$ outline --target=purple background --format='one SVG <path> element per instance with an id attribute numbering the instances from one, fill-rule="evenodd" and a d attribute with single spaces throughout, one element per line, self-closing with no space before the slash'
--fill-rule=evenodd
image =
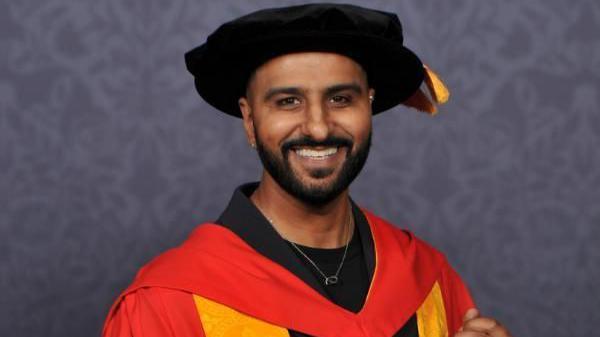
<path id="1" fill-rule="evenodd" d="M 300 3 L 296 1 L 159 1 L 155 0 L 43 1 L 0 1 L 0 311 L 0 336 L 97 336 L 111 302 L 146 260 L 183 240 L 195 225 L 218 216 L 236 185 L 259 178 L 260 163 L 245 142 L 240 121 L 216 112 L 197 96 L 183 62 L 183 52 L 203 42 L 208 33 L 227 20 L 263 7 Z M 408 228 L 445 252 L 469 285 L 483 313 L 494 316 L 511 328 L 516 337 L 597 335 L 592 323 L 600 323 L 600 248 L 600 37 L 600 2 L 547 0 L 509 1 L 352 1 L 397 13 L 405 27 L 406 43 L 445 79 L 452 91 L 451 100 L 435 118 L 400 107 L 374 118 L 374 145 L 367 166 L 351 190 L 359 203 L 400 226 Z"/>

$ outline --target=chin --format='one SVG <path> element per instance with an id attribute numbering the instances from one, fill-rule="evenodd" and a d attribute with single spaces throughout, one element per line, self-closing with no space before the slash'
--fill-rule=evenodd
<path id="1" fill-rule="evenodd" d="M 310 205 L 317 206 L 325 205 L 335 199 L 347 189 L 348 185 L 343 185 L 338 175 L 333 175 L 333 174 L 325 178 L 313 178 L 315 177 L 305 178 L 296 177 L 285 182 L 281 187 L 297 199 Z"/>

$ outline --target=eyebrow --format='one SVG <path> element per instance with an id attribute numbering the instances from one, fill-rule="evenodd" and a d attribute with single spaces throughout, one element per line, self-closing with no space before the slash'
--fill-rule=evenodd
<path id="1" fill-rule="evenodd" d="M 356 94 L 360 95 L 363 91 L 361 87 L 361 86 L 356 83 L 343 83 L 345 84 L 340 84 L 327 88 L 325 92 L 328 96 L 339 92 L 348 90 L 352 91 Z"/>
<path id="2" fill-rule="evenodd" d="M 296 87 L 276 87 L 274 88 L 270 88 L 266 93 L 264 97 L 264 101 L 268 101 L 269 100 L 274 96 L 279 94 L 300 95 L 302 94 L 302 90 Z"/>
<path id="3" fill-rule="evenodd" d="M 303 90 L 297 87 L 276 87 L 268 89 L 264 97 L 264 101 L 268 101 L 274 96 L 280 94 L 299 95 L 303 95 Z M 328 96 L 342 91 L 349 90 L 354 92 L 357 94 L 362 94 L 363 91 L 360 85 L 356 83 L 343 83 L 334 85 L 325 89 L 325 94 Z"/>

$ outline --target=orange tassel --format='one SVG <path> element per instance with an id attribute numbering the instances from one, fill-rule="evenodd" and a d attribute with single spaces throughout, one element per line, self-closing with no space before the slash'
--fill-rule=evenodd
<path id="1" fill-rule="evenodd" d="M 447 102 L 450 94 L 448 89 L 437 74 L 425 65 L 424 65 L 424 83 L 430 95 L 426 95 L 424 91 L 419 88 L 405 101 L 402 104 L 416 109 L 423 112 L 433 115 L 437 114 L 437 108 L 436 104 L 442 104 Z"/>
<path id="2" fill-rule="evenodd" d="M 448 89 L 437 74 L 424 64 L 425 73 L 425 77 L 424 79 L 428 89 L 434 101 L 438 104 L 442 104 L 447 102 L 450 94 Z"/>

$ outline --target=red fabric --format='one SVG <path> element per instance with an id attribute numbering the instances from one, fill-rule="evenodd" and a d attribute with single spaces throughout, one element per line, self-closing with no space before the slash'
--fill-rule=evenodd
<path id="1" fill-rule="evenodd" d="M 366 302 L 361 311 L 355 314 L 332 303 L 281 266 L 254 251 L 251 247 L 225 227 L 213 224 L 205 224 L 198 227 L 184 244 L 159 256 L 141 269 L 132 285 L 122 293 L 108 315 L 103 336 L 112 337 L 139 336 L 190 336 L 202 330 L 191 294 L 197 294 L 268 322 L 315 336 L 332 337 L 368 335 L 372 337 L 389 337 L 399 330 L 419 307 L 437 280 L 440 284 L 445 300 L 450 336 L 459 328 L 465 311 L 473 304 L 464 284 L 439 252 L 409 233 L 398 229 L 365 210 L 375 242 L 376 269 Z M 182 296 L 164 305 L 165 293 L 179 292 Z M 175 319 L 182 321 L 186 328 L 173 327 Z"/>
<path id="2" fill-rule="evenodd" d="M 446 318 L 448 327 L 449 335 L 452 336 L 458 331 L 462 324 L 464 315 L 468 309 L 477 307 L 472 299 L 468 290 L 458 274 L 447 264 L 446 264 L 441 276 L 440 282 L 442 293 L 444 300 L 444 305 L 446 309 Z"/>
<path id="3" fill-rule="evenodd" d="M 109 337 L 204 337 L 198 314 L 191 294 L 187 292 L 173 289 L 154 287 L 143 287 L 120 297 L 120 301 L 114 305 L 112 312 L 105 324 L 103 336 Z"/>

